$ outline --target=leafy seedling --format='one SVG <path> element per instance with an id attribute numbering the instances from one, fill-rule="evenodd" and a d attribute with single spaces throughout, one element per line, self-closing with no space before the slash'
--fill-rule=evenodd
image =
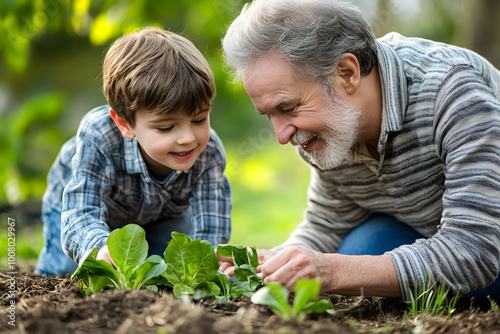
<path id="1" fill-rule="evenodd" d="M 172 287 L 176 297 L 180 298 L 184 295 L 193 295 L 196 290 L 202 290 L 212 294 L 217 293 L 217 288 L 215 282 L 210 282 L 217 277 L 219 265 L 218 260 L 213 247 L 208 241 L 197 239 L 192 241 L 187 235 L 176 232 L 172 232 L 172 238 L 165 251 L 165 261 L 167 264 L 167 269 L 163 274 Z"/>
<path id="2" fill-rule="evenodd" d="M 328 300 L 317 300 L 321 284 L 319 279 L 305 280 L 307 279 L 299 279 L 294 288 L 295 296 L 291 307 L 288 302 L 289 294 L 287 289 L 278 283 L 271 283 L 260 289 L 251 297 L 251 301 L 256 304 L 262 304 L 271 306 L 272 311 L 286 321 L 293 319 L 300 323 L 304 321 L 303 313 L 322 313 L 326 312 L 333 315 L 335 312 L 332 308 L 332 303 Z"/>
<path id="3" fill-rule="evenodd" d="M 258 257 L 255 247 L 250 248 L 252 253 L 248 251 L 247 247 L 235 245 L 219 245 L 217 248 L 217 253 L 225 257 L 232 257 L 235 268 L 234 273 L 237 281 L 231 289 L 232 295 L 239 295 L 243 294 L 249 297 L 255 292 L 255 290 L 263 285 L 263 280 L 257 276 L 256 269 L 259 265 L 258 261 Z"/>
<path id="4" fill-rule="evenodd" d="M 120 289 L 129 289 L 138 290 L 151 279 L 160 276 L 168 267 L 161 256 L 155 255 L 147 257 L 148 247 L 144 230 L 139 226 L 135 224 L 129 224 L 122 228 L 113 230 L 108 238 L 107 243 L 110 255 L 115 263 L 116 268 L 104 261 L 96 259 L 98 248 L 91 249 L 85 254 L 80 262 L 78 267 L 72 275 L 70 279 L 75 279 L 78 275 L 86 284 L 86 294 L 88 295 L 101 290 L 111 284 Z"/>

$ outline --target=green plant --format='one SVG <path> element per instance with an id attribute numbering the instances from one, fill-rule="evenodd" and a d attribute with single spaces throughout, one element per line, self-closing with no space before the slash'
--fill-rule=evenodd
<path id="1" fill-rule="evenodd" d="M 432 316 L 442 315 L 445 316 L 451 316 L 456 310 L 456 304 L 461 295 L 460 291 L 451 298 L 449 298 L 450 288 L 447 288 L 445 284 L 439 284 L 436 282 L 431 285 L 428 278 L 428 275 L 425 276 L 424 282 L 422 291 L 412 293 L 410 290 L 410 301 L 406 301 L 409 305 L 410 315 L 414 317 L 421 313 L 428 314 Z"/>
<path id="2" fill-rule="evenodd" d="M 162 257 L 155 255 L 147 257 L 148 247 L 144 231 L 139 225 L 131 224 L 122 228 L 112 231 L 107 241 L 110 255 L 115 263 L 116 268 L 104 261 L 96 259 L 98 249 L 96 248 L 89 250 L 80 262 L 79 266 L 71 276 L 72 280 L 78 276 L 85 282 L 84 287 L 87 295 L 99 291 L 107 286 L 111 283 L 117 288 L 122 289 L 140 289 L 147 281 L 160 275 L 168 268 Z"/>
<path id="3" fill-rule="evenodd" d="M 335 312 L 332 308 L 332 303 L 328 300 L 317 300 L 321 284 L 319 279 L 305 280 L 307 279 L 299 279 L 294 288 L 295 294 L 291 308 L 288 303 L 289 291 L 279 283 L 271 283 L 260 289 L 251 297 L 251 301 L 257 304 L 270 305 L 273 312 L 285 320 L 296 319 L 299 323 L 303 321 L 303 312 L 308 313 L 326 313 L 334 314 Z"/>
<path id="4" fill-rule="evenodd" d="M 179 298 L 183 295 L 193 295 L 197 289 L 206 290 L 210 291 L 210 288 L 214 289 L 213 284 L 209 283 L 217 277 L 219 265 L 217 257 L 212 246 L 208 241 L 197 239 L 192 241 L 187 235 L 176 232 L 172 232 L 172 238 L 165 251 L 165 261 L 167 264 L 167 269 L 162 275 L 173 288 L 174 295 Z"/>
<path id="5" fill-rule="evenodd" d="M 155 290 L 162 287 L 172 288 L 175 296 L 181 298 L 187 295 L 191 295 L 195 298 L 214 296 L 216 301 L 222 302 L 226 300 L 236 298 L 244 294 L 249 296 L 262 284 L 262 280 L 256 276 L 255 270 L 258 265 L 257 254 L 254 247 L 251 255 L 244 246 L 223 245 L 220 249 L 224 255 L 232 256 L 236 267 L 236 282 L 232 282 L 228 276 L 218 270 L 219 266 L 218 259 L 214 249 L 208 241 L 199 239 L 191 240 L 189 236 L 176 232 L 172 232 L 172 238 L 167 247 L 164 254 L 164 259 L 156 254 L 147 258 L 148 246 L 143 229 L 139 225 L 131 224 L 122 228 L 112 231 L 107 242 L 110 254 L 116 264 L 116 269 L 110 264 L 96 258 L 98 252 L 97 248 L 88 251 L 71 277 L 74 280 L 78 275 L 82 280 L 87 296 L 113 284 L 116 288 L 131 289 L 138 289 L 146 284 L 148 288 Z"/>
<path id="6" fill-rule="evenodd" d="M 490 310 L 495 313 L 500 311 L 500 308 L 498 304 L 495 300 L 491 299 L 492 298 L 488 295 L 487 297 L 490 302 Z"/>
<path id="7" fill-rule="evenodd" d="M 237 293 L 244 294 L 247 296 L 251 296 L 255 290 L 263 285 L 263 280 L 257 276 L 256 269 L 259 265 L 258 260 L 258 256 L 255 248 L 251 247 L 251 253 L 249 252 L 247 247 L 234 245 L 219 245 L 216 252 L 225 257 L 232 257 L 235 268 L 234 272 L 236 281 L 232 289 Z"/>
<path id="8" fill-rule="evenodd" d="M 217 246 L 217 252 L 224 256 L 232 257 L 235 264 L 235 282 L 232 282 L 228 276 L 218 270 L 219 266 L 218 259 L 214 249 L 209 242 L 198 239 L 192 241 L 186 234 L 172 232 L 172 239 L 165 252 L 165 261 L 168 266 L 166 271 L 162 276 L 167 281 L 165 285 L 171 286 L 176 297 L 180 298 L 184 295 L 192 295 L 196 299 L 212 296 L 219 302 L 237 298 L 243 294 L 250 296 L 257 288 L 263 284 L 261 279 L 257 277 L 255 270 L 258 265 L 257 254 L 254 247 L 250 255 L 246 247 L 231 245 Z"/>

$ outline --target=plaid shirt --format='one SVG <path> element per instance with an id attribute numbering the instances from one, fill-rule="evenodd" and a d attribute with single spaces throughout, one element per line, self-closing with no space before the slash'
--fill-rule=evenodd
<path id="1" fill-rule="evenodd" d="M 382 129 L 378 145 L 379 159 L 372 158 L 365 145 L 359 145 L 352 150 L 344 163 L 332 170 L 322 171 L 311 165 L 312 175 L 308 193 L 309 206 L 304 215 L 304 220 L 281 247 L 303 245 L 325 252 L 335 252 L 344 238 L 353 228 L 367 220 L 373 212 L 388 214 L 412 227 L 427 238 L 388 252 L 395 264 L 403 296 L 407 300 L 416 286 L 421 291 L 427 273 L 431 282 L 444 282 L 455 291 L 460 290 L 465 293 L 481 289 L 489 285 L 497 278 L 500 266 L 500 72 L 483 58 L 468 50 L 422 39 L 404 37 L 394 32 L 378 40 L 379 66 L 384 102 Z"/>
<path id="2" fill-rule="evenodd" d="M 213 245 L 229 242 L 231 228 L 231 194 L 229 182 L 224 174 L 226 158 L 222 143 L 212 128 L 209 142 L 190 170 L 171 172 L 165 180 L 159 181 L 150 174 L 140 151 L 137 141 L 124 138 L 109 115 L 109 106 L 102 106 L 92 110 L 83 118 L 76 136 L 69 140 L 62 148 L 48 175 L 48 187 L 43 199 L 43 212 L 61 211 L 61 235 L 63 250 L 73 261 L 78 262 L 87 249 L 104 247 L 111 230 L 133 223 L 143 225 L 166 218 L 181 216 L 191 205 L 193 224 L 191 238 L 208 240 Z"/>

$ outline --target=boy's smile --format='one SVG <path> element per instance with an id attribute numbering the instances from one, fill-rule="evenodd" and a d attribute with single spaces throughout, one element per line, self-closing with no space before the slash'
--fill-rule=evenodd
<path id="1" fill-rule="evenodd" d="M 135 116 L 135 125 L 132 127 L 127 124 L 123 125 L 124 121 L 111 110 L 111 115 L 126 138 L 130 139 L 137 138 L 143 157 L 147 165 L 154 173 L 162 175 L 167 175 L 173 170 L 187 170 L 192 167 L 197 158 L 205 148 L 208 142 L 210 135 L 210 125 L 209 116 L 210 108 L 207 108 L 193 116 L 189 116 L 181 112 L 158 115 L 150 112 L 142 111 L 137 112 Z"/>

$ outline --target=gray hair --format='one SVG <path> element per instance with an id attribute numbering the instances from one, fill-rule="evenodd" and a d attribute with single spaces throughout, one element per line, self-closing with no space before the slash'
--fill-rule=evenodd
<path id="1" fill-rule="evenodd" d="M 231 24 L 223 40 L 224 56 L 227 64 L 233 68 L 236 81 L 240 79 L 244 70 L 250 65 L 257 60 L 275 53 L 287 60 L 291 65 L 295 73 L 316 83 L 331 94 L 333 93 L 329 77 L 335 70 L 342 54 L 351 53 L 357 57 L 359 63 L 362 76 L 368 75 L 377 63 L 377 49 L 375 37 L 369 24 L 363 17 L 362 13 L 354 5 L 334 0 L 255 0 L 250 4 L 246 4 L 241 13 Z"/>

